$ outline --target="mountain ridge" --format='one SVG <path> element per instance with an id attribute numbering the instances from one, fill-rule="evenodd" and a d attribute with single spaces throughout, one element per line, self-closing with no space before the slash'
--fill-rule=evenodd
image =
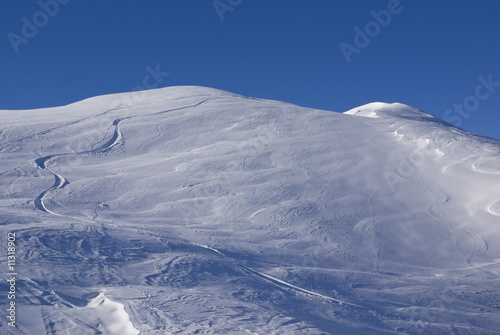
<path id="1" fill-rule="evenodd" d="M 189 86 L 97 97 L 60 107 L 26 111 L 1 111 L 2 123 L 0 135 L 1 183 L 0 208 L 4 231 L 18 231 L 22 294 L 19 301 L 20 312 L 38 315 L 30 321 L 19 319 L 21 333 L 102 332 L 112 334 L 116 320 L 105 319 L 95 307 L 98 300 L 127 312 L 119 315 L 130 333 L 262 333 L 353 334 L 430 333 L 491 334 L 500 329 L 497 318 L 500 265 L 498 218 L 500 214 L 499 141 L 472 135 L 412 107 L 400 104 L 368 104 L 342 113 L 306 108 L 278 101 L 250 98 L 218 90 Z"/>

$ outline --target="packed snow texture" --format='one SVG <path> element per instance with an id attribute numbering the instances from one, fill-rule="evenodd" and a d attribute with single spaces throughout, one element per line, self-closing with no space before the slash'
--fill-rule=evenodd
<path id="1" fill-rule="evenodd" d="M 203 87 L 171 87 L 149 91 L 96 97 L 62 107 L 33 110 L 0 111 L 0 215 L 3 234 L 14 230 L 17 235 L 17 328 L 9 327 L 7 317 L 0 318 L 0 334 L 388 334 L 500 334 L 500 142 L 465 132 L 415 108 L 400 104 L 373 103 L 342 113 L 305 108 L 282 102 L 254 99 Z M 4 280 L 0 286 L 5 293 L 9 285 Z"/>

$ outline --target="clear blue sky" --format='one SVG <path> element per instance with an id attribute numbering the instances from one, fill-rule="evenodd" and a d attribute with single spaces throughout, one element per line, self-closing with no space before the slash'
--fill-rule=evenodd
<path id="1" fill-rule="evenodd" d="M 460 122 L 462 128 L 500 140 L 500 1 L 494 0 L 399 0 L 313 0 L 217 0 L 218 13 L 212 0 L 47 0 L 36 1 L 2 0 L 0 4 L 0 109 L 23 109 L 63 105 L 93 96 L 134 90 L 147 77 L 149 86 L 197 85 L 213 87 L 249 96 L 287 101 L 303 106 L 342 112 L 362 104 L 375 101 L 407 103 L 453 123 Z M 170 74 L 159 81 L 148 77 L 148 70 L 157 68 Z M 465 104 L 467 109 L 453 109 L 454 104 Z M 368 28 L 369 44 L 362 38 Z M 379 24 L 372 12 L 379 13 Z"/>

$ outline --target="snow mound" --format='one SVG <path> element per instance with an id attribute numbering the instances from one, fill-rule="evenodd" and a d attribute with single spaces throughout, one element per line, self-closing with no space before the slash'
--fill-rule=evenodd
<path id="1" fill-rule="evenodd" d="M 344 114 L 375 118 L 397 118 L 409 120 L 422 121 L 431 121 L 438 122 L 442 124 L 448 124 L 443 121 L 435 117 L 416 108 L 400 103 L 389 103 L 375 102 L 360 106 L 344 112 Z"/>
<path id="2" fill-rule="evenodd" d="M 376 111 L 380 109 L 387 108 L 392 105 L 388 103 L 376 102 L 372 102 L 374 103 L 369 103 L 352 109 L 345 112 L 344 113 L 344 114 L 361 116 L 366 117 L 375 118 L 378 116 L 377 115 Z"/>
<path id="3" fill-rule="evenodd" d="M 140 333 L 133 325 L 130 321 L 129 316 L 125 310 L 124 305 L 113 301 L 106 297 L 102 291 L 98 296 L 91 300 L 88 305 L 80 309 L 78 315 L 87 314 L 84 319 L 86 323 L 90 323 L 91 319 L 95 324 L 92 328 L 97 332 L 102 334 L 117 335 L 136 335 Z"/>

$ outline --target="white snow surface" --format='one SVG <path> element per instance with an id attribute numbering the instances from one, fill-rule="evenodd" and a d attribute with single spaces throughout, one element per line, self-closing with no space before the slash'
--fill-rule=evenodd
<path id="1" fill-rule="evenodd" d="M 305 108 L 282 102 L 249 98 L 210 88 L 186 86 L 96 97 L 65 106 L 33 110 L 0 111 L 0 215 L 3 234 L 14 230 L 17 235 L 17 328 L 9 327 L 7 317 L 0 318 L 1 334 L 375 334 L 499 334 L 500 326 L 500 142 L 466 132 L 417 109 L 401 104 L 372 103 L 341 113 Z M 6 273 L 6 252 L 1 255 Z M 5 281 L 2 287 L 6 297 L 8 286 Z"/>

